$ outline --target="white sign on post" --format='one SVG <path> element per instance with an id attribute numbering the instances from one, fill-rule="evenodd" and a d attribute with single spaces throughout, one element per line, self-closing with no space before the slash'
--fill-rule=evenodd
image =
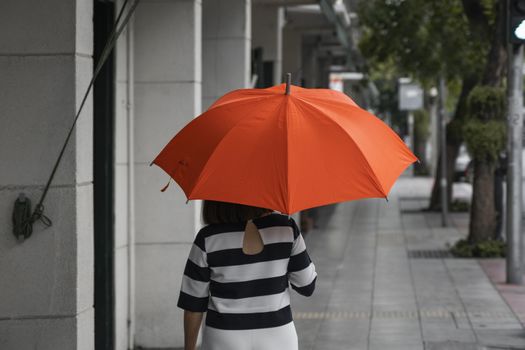
<path id="1" fill-rule="evenodd" d="M 417 110 L 423 108 L 423 91 L 418 84 L 408 83 L 410 84 L 399 84 L 399 110 L 403 110 L 410 111 Z"/>

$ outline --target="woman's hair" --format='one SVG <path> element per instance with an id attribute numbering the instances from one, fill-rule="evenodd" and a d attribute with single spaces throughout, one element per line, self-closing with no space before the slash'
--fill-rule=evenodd
<path id="1" fill-rule="evenodd" d="M 218 201 L 204 200 L 202 211 L 204 224 L 234 223 L 244 222 L 261 216 L 264 214 L 273 212 L 271 211 L 273 210 L 234 203 L 222 202 Z"/>

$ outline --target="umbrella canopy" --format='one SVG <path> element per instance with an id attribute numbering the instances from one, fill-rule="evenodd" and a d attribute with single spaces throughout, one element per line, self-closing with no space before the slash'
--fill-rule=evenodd
<path id="1" fill-rule="evenodd" d="M 385 198 L 396 180 L 407 167 L 417 159 L 398 136 L 381 120 L 358 106 L 345 94 L 327 89 L 308 89 L 292 86 L 289 94 L 285 94 L 286 85 L 282 84 L 266 89 L 242 89 L 233 91 L 220 98 L 205 112 L 186 125 L 164 148 L 152 163 L 162 168 L 179 184 L 188 199 L 203 199 L 237 203 L 272 209 L 289 214 L 308 208 L 344 201 L 376 197 Z"/>

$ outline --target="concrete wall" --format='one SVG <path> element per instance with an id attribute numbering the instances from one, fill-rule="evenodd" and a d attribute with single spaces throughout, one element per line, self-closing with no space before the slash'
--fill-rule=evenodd
<path id="1" fill-rule="evenodd" d="M 203 0 L 202 60 L 203 68 L 203 110 L 207 109 L 214 101 L 227 92 L 236 89 L 249 87 L 251 72 L 251 2 L 247 0 Z"/>
<path id="2" fill-rule="evenodd" d="M 3 34 L 0 43 L 0 156 L 0 277 L 0 348 L 4 350 L 47 349 L 94 349 L 93 301 L 93 218 L 92 183 L 92 98 L 88 99 L 45 202 L 45 212 L 53 221 L 53 227 L 45 228 L 40 222 L 35 225 L 33 235 L 20 244 L 11 233 L 11 212 L 14 201 L 20 192 L 24 192 L 35 204 L 41 194 L 92 74 L 92 13 L 93 5 L 91 0 L 56 0 L 44 2 L 19 0 L 2 2 L 0 13 L 0 30 Z"/>
<path id="3" fill-rule="evenodd" d="M 143 1 L 137 8 L 134 25 L 134 146 L 135 238 L 135 345 L 156 348 L 181 346 L 183 342 L 182 312 L 176 305 L 185 262 L 196 230 L 196 203 L 185 204 L 185 196 L 175 183 L 165 192 L 161 194 L 160 189 L 168 182 L 169 176 L 157 167 L 148 165 L 171 138 L 196 115 L 200 113 L 201 101 L 201 2 L 192 0 Z"/>

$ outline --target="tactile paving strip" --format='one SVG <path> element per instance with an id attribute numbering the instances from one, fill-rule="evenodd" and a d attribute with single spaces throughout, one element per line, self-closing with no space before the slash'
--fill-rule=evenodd
<path id="1" fill-rule="evenodd" d="M 298 320 L 307 319 L 368 319 L 372 318 L 393 319 L 405 319 L 430 318 L 487 318 L 496 319 L 513 318 L 508 312 L 480 312 L 470 313 L 463 311 L 454 311 L 439 309 L 434 310 L 406 311 L 376 311 L 371 314 L 370 312 L 343 311 L 335 312 L 294 312 L 293 317 Z"/>
<path id="2" fill-rule="evenodd" d="M 449 250 L 408 250 L 407 252 L 408 258 L 431 259 L 435 259 L 452 258 L 454 257 L 450 252 Z"/>

